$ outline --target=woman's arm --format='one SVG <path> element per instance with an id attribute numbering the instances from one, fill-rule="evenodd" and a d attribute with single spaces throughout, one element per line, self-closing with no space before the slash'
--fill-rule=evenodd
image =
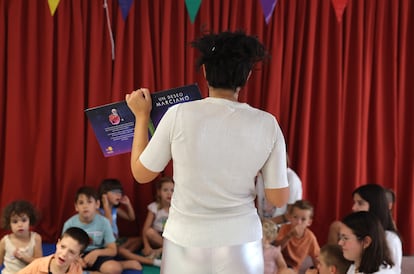
<path id="1" fill-rule="evenodd" d="M 126 101 L 128 106 L 135 115 L 135 125 L 134 136 L 131 153 L 131 168 L 133 176 L 137 182 L 142 183 L 146 183 L 151 181 L 157 177 L 159 173 L 150 170 L 143 166 L 139 159 L 140 155 L 144 150 L 148 143 L 148 126 L 150 119 L 150 114 L 152 106 L 152 102 L 150 93 L 148 89 L 144 88 L 135 91 L 130 94 L 126 94 Z"/>
<path id="2" fill-rule="evenodd" d="M 280 207 L 284 206 L 287 202 L 289 197 L 289 187 L 284 187 L 286 188 L 269 189 L 265 189 L 265 194 L 266 200 L 276 207 Z"/>

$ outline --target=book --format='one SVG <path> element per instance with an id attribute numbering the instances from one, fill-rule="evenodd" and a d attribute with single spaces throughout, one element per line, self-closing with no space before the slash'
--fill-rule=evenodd
<path id="1" fill-rule="evenodd" d="M 129 152 L 131 151 L 135 124 L 135 116 L 127 105 L 126 101 L 121 101 L 86 109 L 85 112 L 92 127 L 101 149 L 105 157 L 109 157 Z M 182 86 L 156 92 L 151 94 L 152 102 L 152 109 L 150 114 L 149 133 L 149 139 L 153 135 L 161 119 L 169 107 L 178 104 L 201 99 L 201 93 L 197 84 Z"/>

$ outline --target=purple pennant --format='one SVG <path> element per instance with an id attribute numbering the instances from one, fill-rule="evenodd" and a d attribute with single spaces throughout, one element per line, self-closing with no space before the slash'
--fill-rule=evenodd
<path id="1" fill-rule="evenodd" d="M 124 20 L 126 20 L 127 17 L 131 6 L 133 2 L 133 0 L 118 0 L 120 8 L 121 8 L 122 15 Z"/>
<path id="2" fill-rule="evenodd" d="M 265 18 L 266 23 L 268 24 L 272 16 L 272 14 L 276 5 L 277 1 L 278 0 L 260 0 L 262 7 Z"/>

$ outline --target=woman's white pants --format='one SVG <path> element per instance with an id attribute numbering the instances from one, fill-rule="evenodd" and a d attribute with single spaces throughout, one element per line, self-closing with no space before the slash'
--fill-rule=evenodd
<path id="1" fill-rule="evenodd" d="M 264 268 L 262 241 L 260 240 L 239 245 L 221 247 L 209 248 L 182 247 L 164 238 L 161 270 L 161 274 L 263 274 Z"/>

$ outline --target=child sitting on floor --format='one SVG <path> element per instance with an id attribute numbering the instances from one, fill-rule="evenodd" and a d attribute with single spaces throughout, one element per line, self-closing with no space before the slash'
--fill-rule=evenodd
<path id="1" fill-rule="evenodd" d="M 99 192 L 101 203 L 100 213 L 108 219 L 111 224 L 114 235 L 117 238 L 118 254 L 123 258 L 136 261 L 141 264 L 146 264 L 160 266 L 161 262 L 160 259 L 144 257 L 133 252 L 139 249 L 142 240 L 138 237 L 119 237 L 119 232 L 117 222 L 117 217 L 130 221 L 135 221 L 135 212 L 128 197 L 124 193 L 122 185 L 120 181 L 116 179 L 104 179 L 99 186 Z"/>
<path id="2" fill-rule="evenodd" d="M 271 244 L 275 239 L 278 233 L 276 224 L 269 219 L 262 219 L 263 240 L 262 238 L 263 245 L 264 267 L 264 274 L 269 274 L 282 273 L 283 270 L 287 269 L 287 266 L 282 254 L 280 246 L 275 246 Z"/>
<path id="3" fill-rule="evenodd" d="M 87 271 L 97 271 L 105 273 L 120 274 L 122 271 L 123 267 L 120 262 L 113 259 L 117 254 L 117 248 L 111 226 L 108 220 L 97 212 L 100 204 L 97 193 L 94 188 L 85 186 L 78 189 L 75 198 L 75 208 L 78 213 L 67 220 L 64 224 L 62 234 L 70 227 L 78 227 L 86 231 L 91 239 L 90 243 L 87 247 L 81 261 L 83 269 Z M 133 266 L 129 268 L 139 270 L 143 268 L 136 262 L 137 265 Z"/>
<path id="4" fill-rule="evenodd" d="M 32 204 L 23 200 L 19 200 L 8 204 L 4 209 L 2 217 L 2 228 L 11 230 L 11 233 L 3 237 L 0 242 L 0 265 L 4 263 L 4 269 L 2 270 L 2 274 L 16 273 L 30 263 L 36 258 L 42 257 L 42 240 L 39 234 L 30 230 L 30 226 L 35 224 L 37 220 L 37 216 L 36 211 Z"/>
<path id="5" fill-rule="evenodd" d="M 286 224 L 281 227 L 275 242 L 276 245 L 280 245 L 282 249 L 282 253 L 288 266 L 298 271 L 307 256 L 310 256 L 315 267 L 319 264 L 317 258 L 319 256 L 320 248 L 315 235 L 308 227 L 311 225 L 313 216 L 313 206 L 308 201 L 302 200 L 297 200 L 292 206 L 290 216 L 290 223 Z"/>
<path id="6" fill-rule="evenodd" d="M 85 248 L 89 245 L 89 236 L 85 231 L 77 227 L 69 227 L 63 234 L 56 244 L 56 251 L 54 254 L 44 257 L 36 259 L 27 266 L 18 272 L 18 274 L 35 274 L 42 273 L 65 274 L 82 274 L 83 271 L 81 266 L 78 261 Z"/>
<path id="7" fill-rule="evenodd" d="M 156 201 L 155 201 L 148 205 L 148 211 L 146 219 L 144 224 L 143 231 L 143 242 L 144 246 L 143 250 L 143 254 L 149 256 L 147 255 L 158 257 L 162 253 L 163 240 L 162 233 L 169 214 L 169 209 L 174 188 L 174 183 L 172 178 L 166 177 L 161 177 L 156 183 Z"/>
<path id="8" fill-rule="evenodd" d="M 335 244 L 326 244 L 321 248 L 319 258 L 318 256 L 319 263 L 316 269 L 310 269 L 306 271 L 306 274 L 346 274 L 351 262 L 346 259 L 343 254 L 342 249 L 339 245 Z"/>

